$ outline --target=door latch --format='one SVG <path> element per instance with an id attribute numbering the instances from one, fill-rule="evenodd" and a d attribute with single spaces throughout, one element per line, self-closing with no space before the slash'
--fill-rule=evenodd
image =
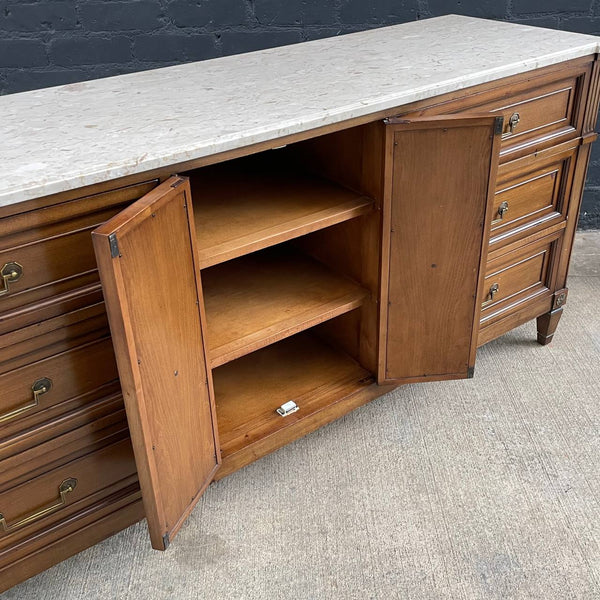
<path id="1" fill-rule="evenodd" d="M 283 417 L 287 416 L 299 410 L 299 406 L 293 401 L 288 401 L 280 406 L 276 410 L 279 415 Z"/>

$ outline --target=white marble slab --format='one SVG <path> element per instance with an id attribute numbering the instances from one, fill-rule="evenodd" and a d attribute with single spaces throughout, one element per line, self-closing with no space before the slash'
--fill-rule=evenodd
<path id="1" fill-rule="evenodd" d="M 346 120 L 458 89 L 597 52 L 600 38 L 526 26 L 452 15 L 247 54 L 0 97 L 0 206 L 141 172 Z"/>

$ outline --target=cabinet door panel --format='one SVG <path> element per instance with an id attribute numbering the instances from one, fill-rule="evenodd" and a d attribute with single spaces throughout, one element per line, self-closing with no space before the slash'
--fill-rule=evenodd
<path id="1" fill-rule="evenodd" d="M 203 305 L 195 252 L 195 235 L 189 182 L 186 178 L 173 177 L 93 232 L 94 245 L 107 308 L 147 518 L 153 547 L 165 549 L 211 480 L 220 460 L 211 377 L 206 360 L 203 330 Z"/>
<path id="2" fill-rule="evenodd" d="M 383 228 L 382 285 L 378 379 L 380 383 L 462 378 L 470 376 L 474 364 L 483 275 L 489 235 L 487 225 L 492 204 L 495 175 L 497 168 L 502 120 L 488 116 L 471 116 L 387 121 L 386 141 L 387 157 Z"/>

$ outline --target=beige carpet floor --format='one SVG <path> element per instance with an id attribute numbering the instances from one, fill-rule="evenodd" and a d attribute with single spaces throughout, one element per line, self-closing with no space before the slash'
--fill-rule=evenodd
<path id="1" fill-rule="evenodd" d="M 536 344 L 533 322 L 481 348 L 474 380 L 406 386 L 211 486 L 167 553 L 152 551 L 143 522 L 8 591 L 1 600 L 187 599 L 361 599 L 534 599 L 538 600 L 600 599 L 600 233 L 579 234 L 571 275 L 568 305 L 553 343 L 545 348 Z"/>

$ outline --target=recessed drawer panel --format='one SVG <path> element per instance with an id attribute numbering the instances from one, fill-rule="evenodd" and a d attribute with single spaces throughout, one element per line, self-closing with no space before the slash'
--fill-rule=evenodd
<path id="1" fill-rule="evenodd" d="M 91 238 L 91 230 L 149 191 L 156 185 L 156 180 L 120 189 L 20 214 L 0 220 L 0 228 L 3 232 L 0 248 L 0 314 L 92 283 L 98 280 Z"/>
<path id="2" fill-rule="evenodd" d="M 111 439 L 128 437 L 128 428 L 121 394 L 114 395 L 93 404 L 88 411 L 79 411 L 38 428 L 24 432 L 10 438 L 0 440 L 0 491 L 8 486 L 17 485 L 53 469 L 67 461 L 87 454 L 108 444 Z"/>
<path id="3" fill-rule="evenodd" d="M 483 305 L 485 307 L 492 307 L 496 304 L 511 298 L 517 294 L 527 291 L 538 286 L 543 286 L 543 282 L 548 260 L 549 247 L 539 250 L 536 254 L 524 258 L 518 262 L 493 271 L 487 275 L 485 289 L 489 289 L 487 298 Z"/>
<path id="4" fill-rule="evenodd" d="M 482 305 L 481 320 L 482 325 L 487 324 L 513 310 L 520 308 L 522 304 L 544 293 L 550 293 L 551 285 L 550 279 L 551 271 L 551 262 L 559 233 L 508 253 L 488 262 L 484 286 L 484 300 Z"/>
<path id="5" fill-rule="evenodd" d="M 58 406 L 62 411 L 56 416 L 51 415 L 52 409 L 14 423 L 2 429 L 0 440 L 0 461 L 4 461 L 5 472 L 0 473 L 0 483 L 7 477 L 15 477 L 20 476 L 31 468 L 46 470 L 44 466 L 55 452 L 53 440 L 60 438 L 65 445 L 70 437 L 65 435 L 75 431 L 73 443 L 78 444 L 82 438 L 98 430 L 116 424 L 118 429 L 124 429 L 124 410 L 122 393 L 109 385 L 98 388 L 89 396 L 78 397 L 72 401 L 68 401 Z M 39 416 L 47 416 L 46 420 L 41 421 Z M 39 452 L 41 448 L 43 452 L 43 457 Z M 29 423 L 37 418 L 37 422 Z M 29 428 L 23 428 L 26 423 Z M 56 449 L 60 454 L 61 448 Z"/>
<path id="6" fill-rule="evenodd" d="M 0 336 L 59 316 L 87 306 L 96 305 L 103 302 L 103 296 L 100 282 L 96 281 L 90 285 L 50 297 L 40 303 L 33 303 L 22 307 L 18 307 L 14 310 L 0 315 Z"/>
<path id="7" fill-rule="evenodd" d="M 103 302 L 73 311 L 0 336 L 0 374 L 6 373 L 85 344 L 109 336 L 109 329 L 104 304 Z"/>
<path id="8" fill-rule="evenodd" d="M 60 405 L 64 406 L 65 410 L 73 409 L 73 399 L 90 400 L 94 397 L 92 392 L 108 383 L 119 379 L 111 339 L 106 337 L 101 339 L 46 358 L 0 375 L 0 435 L 17 422 L 23 422 L 29 425 L 32 417 L 50 413 L 55 417 L 61 414 Z"/>
<path id="9" fill-rule="evenodd" d="M 570 77 L 562 80 L 538 87 L 534 86 L 531 90 L 518 94 L 499 106 L 497 101 L 482 105 L 481 108 L 504 116 L 504 128 L 502 140 L 502 147 L 509 147 L 518 144 L 524 144 L 536 138 L 560 135 L 570 132 L 575 136 L 578 132 L 578 124 L 575 119 L 576 114 L 575 105 L 578 89 L 578 78 Z"/>
<path id="10" fill-rule="evenodd" d="M 466 92 L 464 96 L 441 100 L 437 103 L 403 114 L 408 117 L 419 116 L 444 115 L 462 113 L 488 113 L 504 116 L 504 121 L 500 155 L 502 162 L 539 151 L 579 137 L 583 132 L 585 102 L 591 77 L 593 57 L 586 57 L 561 66 L 559 70 L 551 71 L 540 75 L 539 71 L 502 81 L 491 88 Z"/>
<path id="11" fill-rule="evenodd" d="M 15 485 L 3 486 L 0 495 L 0 550 L 40 532 L 97 501 L 104 496 L 108 496 L 121 486 L 131 485 L 136 475 L 136 469 L 130 439 L 121 437 L 100 448 L 73 460 L 69 460 L 47 472 Z"/>
<path id="12" fill-rule="evenodd" d="M 490 243 L 492 247 L 511 241 L 565 220 L 569 195 L 571 191 L 577 148 L 570 149 L 550 156 L 528 157 L 506 163 L 499 169 L 492 217 Z"/>
<path id="13" fill-rule="evenodd" d="M 125 487 L 119 485 L 117 491 L 111 495 L 99 494 L 99 499 L 92 504 L 88 504 L 82 509 L 53 526 L 46 528 L 27 538 L 5 546 L 0 552 L 0 593 L 32 576 L 88 548 L 144 518 L 144 512 L 138 482 L 134 481 L 131 485 Z"/>

